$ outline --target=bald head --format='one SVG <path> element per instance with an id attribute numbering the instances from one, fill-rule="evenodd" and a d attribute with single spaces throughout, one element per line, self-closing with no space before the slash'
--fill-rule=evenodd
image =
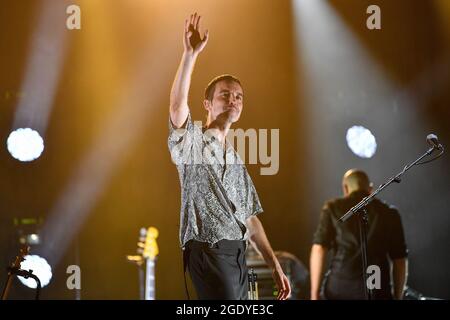
<path id="1" fill-rule="evenodd" d="M 346 172 L 343 178 L 343 183 L 342 181 L 344 194 L 346 196 L 356 191 L 364 191 L 370 193 L 372 189 L 372 185 L 370 182 L 369 178 L 365 172 L 361 170 L 355 169 L 351 169 Z"/>

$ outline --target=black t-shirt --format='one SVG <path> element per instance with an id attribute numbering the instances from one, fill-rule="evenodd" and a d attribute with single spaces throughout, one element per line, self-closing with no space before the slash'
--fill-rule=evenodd
<path id="1" fill-rule="evenodd" d="M 345 222 L 338 221 L 347 211 L 368 194 L 358 191 L 346 197 L 336 199 L 326 202 L 322 209 L 319 224 L 314 236 L 313 243 L 322 245 L 333 251 L 330 267 L 325 283 L 325 293 L 329 298 L 358 299 L 364 299 L 364 290 L 362 278 L 362 259 L 360 247 L 360 233 L 358 220 L 359 218 L 355 215 Z M 391 297 L 390 274 L 389 260 L 399 259 L 407 257 L 407 251 L 401 219 L 397 209 L 375 198 L 367 207 L 368 215 L 368 266 L 375 265 L 379 267 L 381 272 L 381 289 L 373 289 L 374 298 L 383 298 L 387 299 Z"/>

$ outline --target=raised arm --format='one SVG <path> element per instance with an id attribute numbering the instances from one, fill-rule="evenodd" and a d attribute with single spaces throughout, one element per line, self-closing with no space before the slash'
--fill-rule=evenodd
<path id="1" fill-rule="evenodd" d="M 170 115 L 172 123 L 178 128 L 182 126 L 186 120 L 189 112 L 188 101 L 188 97 L 192 75 L 195 63 L 200 52 L 203 50 L 207 43 L 208 39 L 208 31 L 206 31 L 203 38 L 201 38 L 199 30 L 200 26 L 200 17 L 196 12 L 193 16 L 192 14 L 189 19 L 185 21 L 183 40 L 184 46 L 184 52 L 173 83 L 170 96 Z"/>

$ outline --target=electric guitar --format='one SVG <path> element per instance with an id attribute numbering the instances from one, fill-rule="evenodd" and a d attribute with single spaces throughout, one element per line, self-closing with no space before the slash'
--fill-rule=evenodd
<path id="1" fill-rule="evenodd" d="M 4 289 L 2 293 L 1 300 L 6 300 L 11 284 L 13 277 L 16 273 L 21 267 L 21 262 L 25 260 L 24 258 L 29 252 L 29 246 L 23 246 L 20 250 L 19 254 L 16 256 L 15 260 L 8 269 L 8 274 L 6 283 Z"/>
<path id="2" fill-rule="evenodd" d="M 248 274 L 248 281 L 249 285 L 248 298 L 250 300 L 259 300 L 259 295 L 257 278 L 257 274 L 255 273 L 253 268 L 251 268 Z"/>
<path id="3" fill-rule="evenodd" d="M 158 230 L 152 226 L 147 229 L 143 228 L 141 229 L 140 240 L 138 244 L 138 251 L 142 256 L 146 264 L 145 279 L 145 300 L 155 300 L 155 264 L 157 256 L 159 252 L 158 246 L 156 240 L 159 234 Z"/>

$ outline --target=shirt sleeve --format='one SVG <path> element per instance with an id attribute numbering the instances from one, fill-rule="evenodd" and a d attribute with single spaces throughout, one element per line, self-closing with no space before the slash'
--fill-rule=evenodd
<path id="1" fill-rule="evenodd" d="M 408 256 L 408 252 L 404 235 L 404 232 L 401 219 L 399 212 L 395 209 L 391 207 L 390 224 L 391 224 L 390 229 L 391 229 L 389 234 L 390 238 L 389 245 L 389 256 L 392 260 L 404 258 Z"/>
<path id="2" fill-rule="evenodd" d="M 336 233 L 335 228 L 332 222 L 331 215 L 331 209 L 329 204 L 325 204 L 322 209 L 320 214 L 319 223 L 313 237 L 313 244 L 319 244 L 324 246 L 330 249 L 334 244 L 335 237 Z"/>
<path id="3" fill-rule="evenodd" d="M 258 195 L 254 186 L 252 186 L 252 191 L 251 189 L 252 197 L 252 209 L 251 207 L 252 214 L 250 215 L 257 215 L 263 212 L 263 209 L 260 202 Z"/>
<path id="4" fill-rule="evenodd" d="M 198 135 L 196 131 L 195 126 L 191 118 L 191 114 L 189 113 L 185 123 L 181 128 L 176 128 L 173 124 L 169 115 L 169 130 L 168 145 L 169 151 L 171 155 L 172 160 L 176 165 L 185 164 L 189 164 L 194 160 L 192 155 L 196 137 L 201 140 L 201 129 L 200 132 L 200 137 L 197 137 Z"/>

